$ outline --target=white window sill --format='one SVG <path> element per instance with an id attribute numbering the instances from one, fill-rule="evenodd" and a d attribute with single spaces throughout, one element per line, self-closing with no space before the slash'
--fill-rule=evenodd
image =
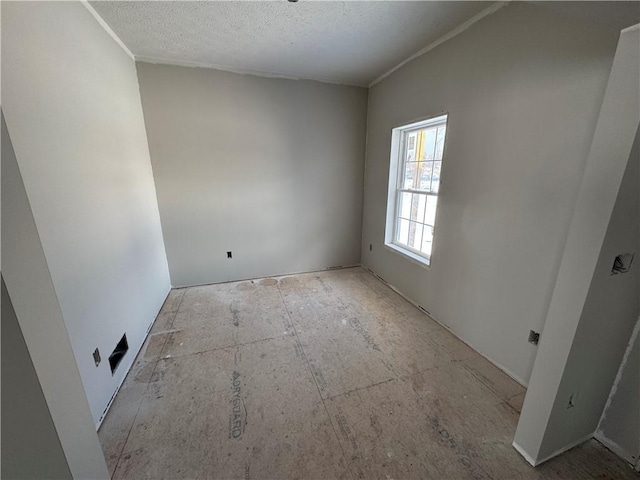
<path id="1" fill-rule="evenodd" d="M 428 270 L 430 265 L 430 259 L 416 254 L 395 244 L 391 243 L 385 243 L 385 247 L 394 252 L 404 257 L 413 263 L 417 264 L 419 266 Z"/>

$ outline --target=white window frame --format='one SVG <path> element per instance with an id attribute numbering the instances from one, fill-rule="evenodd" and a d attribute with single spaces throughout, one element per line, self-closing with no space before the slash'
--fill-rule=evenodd
<path id="1" fill-rule="evenodd" d="M 435 241 L 437 217 L 437 206 L 433 229 L 433 236 L 432 253 L 428 254 L 403 243 L 396 241 L 396 235 L 401 206 L 399 199 L 403 192 L 423 194 L 429 196 L 439 197 L 442 190 L 442 172 L 444 167 L 448 132 L 448 111 L 432 117 L 426 118 L 396 127 L 392 131 L 387 209 L 387 213 L 385 229 L 385 246 L 391 250 L 403 256 L 409 260 L 427 269 L 431 263 Z M 407 143 L 406 138 L 411 133 L 442 124 L 447 125 L 444 142 L 438 192 L 434 192 L 417 189 L 405 189 L 402 184 L 404 173 L 407 153 L 406 148 Z"/>

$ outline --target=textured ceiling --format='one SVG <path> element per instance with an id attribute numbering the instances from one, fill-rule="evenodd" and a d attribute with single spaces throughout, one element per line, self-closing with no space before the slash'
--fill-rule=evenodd
<path id="1" fill-rule="evenodd" d="M 302 0 L 295 4 L 283 0 L 250 2 L 150 2 L 146 1 L 124 2 L 91 2 L 92 6 L 119 37 L 138 60 L 207 66 L 217 68 L 360 85 L 366 85 L 408 57 L 446 34 L 491 5 L 494 2 L 397 2 L 393 1 L 363 2 L 322 2 Z"/>

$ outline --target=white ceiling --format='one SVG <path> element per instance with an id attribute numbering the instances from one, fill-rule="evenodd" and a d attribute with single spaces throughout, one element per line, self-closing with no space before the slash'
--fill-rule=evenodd
<path id="1" fill-rule="evenodd" d="M 240 72 L 309 79 L 366 86 L 427 46 L 439 41 L 471 19 L 498 8 L 506 2 L 458 1 L 323 1 L 301 0 L 296 3 L 278 1 L 90 1 L 91 5 L 139 61 L 211 67 Z M 530 1 L 535 4 L 554 10 L 558 13 L 605 26 L 620 29 L 640 22 L 640 1 Z"/>
<path id="2" fill-rule="evenodd" d="M 304 0 L 294 3 L 283 1 L 219 2 L 92 1 L 91 5 L 130 50 L 137 60 L 205 66 L 252 73 L 277 75 L 359 85 L 366 85 L 424 47 L 437 40 L 490 6 L 494 2 L 398 2 L 394 1 L 362 2 L 321 2 Z"/>

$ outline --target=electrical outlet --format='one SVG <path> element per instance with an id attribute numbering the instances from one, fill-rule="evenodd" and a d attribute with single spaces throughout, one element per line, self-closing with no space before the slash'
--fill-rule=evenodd
<path id="1" fill-rule="evenodd" d="M 98 348 L 97 347 L 93 353 L 93 357 L 94 361 L 96 367 L 98 367 L 101 361 L 101 358 L 100 353 Z"/>
<path id="2" fill-rule="evenodd" d="M 528 342 L 534 345 L 538 345 L 540 336 L 540 334 L 541 333 L 530 330 L 528 340 Z"/>

